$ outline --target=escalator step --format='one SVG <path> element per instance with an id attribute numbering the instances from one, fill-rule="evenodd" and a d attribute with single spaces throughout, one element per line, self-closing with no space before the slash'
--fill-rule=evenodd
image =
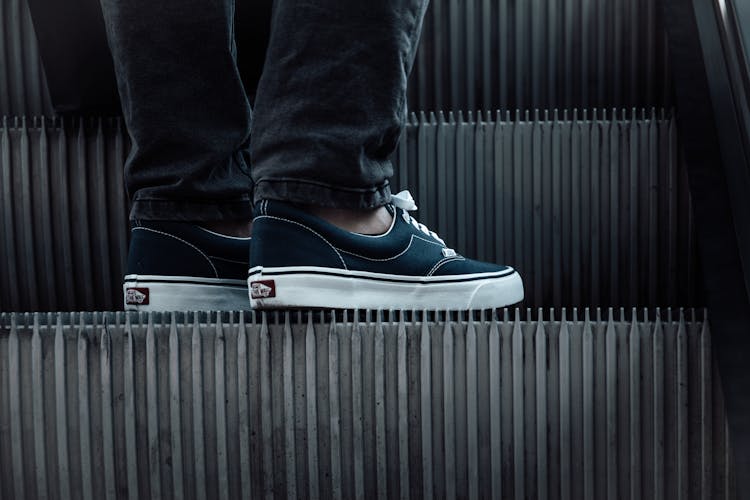
<path id="1" fill-rule="evenodd" d="M 470 0 L 462 2 L 434 0 L 426 13 L 421 42 L 410 81 L 409 102 L 412 109 L 506 109 L 620 107 L 672 107 L 671 77 L 666 52 L 666 37 L 658 15 L 658 3 L 649 1 L 589 0 L 517 2 L 513 0 Z M 0 68 L 10 68 L 0 74 L 0 115 L 49 115 L 52 111 L 40 62 L 40 52 L 25 0 L 4 0 L 0 5 Z M 97 102 L 86 102 L 102 96 L 101 106 L 111 107 L 110 98 L 115 86 L 106 52 L 97 49 L 85 54 L 70 54 L 68 67 L 59 60 L 67 57 L 60 45 L 80 51 L 85 47 L 107 47 L 103 31 L 93 26 L 95 20 L 76 19 L 76 26 L 61 25 L 58 33 L 47 32 L 41 52 L 55 65 L 47 69 L 61 85 L 75 85 L 78 77 L 87 93 L 80 96 L 80 102 L 95 109 Z M 78 0 L 66 9 L 95 16 L 98 2 L 84 5 Z M 66 30 L 75 30 L 76 42 L 58 39 Z M 238 58 L 249 57 L 256 52 L 238 47 Z M 67 107 L 78 101 L 68 95 L 76 89 L 66 89 L 60 94 L 68 96 Z M 243 8 L 242 13 L 254 14 L 251 8 Z M 42 29 L 55 20 L 45 19 Z M 90 88 L 104 84 L 112 89 Z M 242 68 L 255 66 L 242 64 Z"/>
<path id="2" fill-rule="evenodd" d="M 0 116 L 9 115 L 36 115 L 52 113 L 52 104 L 49 97 L 43 69 L 39 54 L 39 48 L 26 0 L 1 0 L 0 5 Z"/>
<path id="3" fill-rule="evenodd" d="M 228 315 L 194 314 L 0 314 L 0 430 L 0 497 L 5 498 L 301 498 L 692 498 L 705 499 L 734 498 L 732 462 L 720 382 L 713 362 L 711 330 L 702 313 L 689 310 L 606 311 L 586 310 L 531 314 L 523 318 L 504 310 L 497 319 L 478 312 L 465 317 L 439 312 L 427 316 L 398 312 L 362 316 L 292 313 Z"/>
<path id="4" fill-rule="evenodd" d="M 631 112 L 593 111 L 576 113 L 412 115 L 394 159 L 397 174 L 391 183 L 398 189 L 410 189 L 421 207 L 417 217 L 468 257 L 512 264 L 523 274 L 527 292 L 527 305 L 536 307 L 619 304 L 623 306 L 700 305 L 690 207 L 685 176 L 674 131 L 674 119 L 663 112 Z M 121 304 L 120 282 L 126 253 L 127 207 L 123 185 L 122 168 L 129 142 L 119 119 L 70 122 L 16 119 L 5 120 L 0 131 L 0 277 L 0 310 L 74 310 L 111 309 Z"/>

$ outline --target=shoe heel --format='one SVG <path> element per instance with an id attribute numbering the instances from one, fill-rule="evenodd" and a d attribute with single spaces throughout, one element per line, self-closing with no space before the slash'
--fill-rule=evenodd
<path id="1" fill-rule="evenodd" d="M 199 281 L 194 278 L 147 276 L 127 276 L 123 284 L 124 308 L 129 311 L 146 311 L 207 310 L 249 310 L 247 286 L 243 280 L 203 280 Z"/>

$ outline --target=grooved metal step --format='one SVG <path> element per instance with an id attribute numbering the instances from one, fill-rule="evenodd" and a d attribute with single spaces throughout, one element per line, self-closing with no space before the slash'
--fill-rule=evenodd
<path id="1" fill-rule="evenodd" d="M 145 315 L 117 313 L 0 314 L 0 496 L 4 498 L 267 498 L 360 498 L 364 495 L 382 498 L 734 498 L 732 467 L 719 381 L 712 360 L 710 328 L 701 311 L 654 310 L 582 310 L 464 314 L 411 311 L 312 313 Z"/>
<path id="2" fill-rule="evenodd" d="M 26 0 L 1 0 L 0 5 L 0 115 L 28 115 L 49 114 L 53 112 L 39 52 L 39 47 Z"/>
<path id="3" fill-rule="evenodd" d="M 666 52 L 666 36 L 659 18 L 658 3 L 645 0 L 588 0 L 516 2 L 511 0 L 471 0 L 460 2 L 453 0 L 433 0 L 426 14 L 421 42 L 409 84 L 409 101 L 411 108 L 429 110 L 604 107 L 670 107 L 672 103 L 671 77 Z M 54 16 L 36 22 L 44 29 L 54 80 L 69 88 L 59 91 L 67 108 L 80 102 L 96 108 L 95 96 L 103 98 L 102 107 L 111 108 L 110 96 L 115 86 L 106 52 L 98 50 L 107 46 L 103 31 L 91 25 L 98 15 L 98 2 L 75 0 L 60 11 L 79 13 L 75 23 L 60 23 Z M 0 4 L 0 68 L 7 68 L 0 72 L 0 115 L 21 115 L 52 114 L 52 107 L 40 62 L 39 49 L 25 0 L 3 0 Z M 257 27 L 256 9 L 242 7 L 237 26 Z M 239 43 L 239 59 L 258 53 Z M 250 73 L 259 65 L 249 61 L 240 67 Z M 87 51 L 94 47 L 90 54 L 66 54 L 65 50 Z M 77 87 L 88 89 L 77 99 L 72 99 Z M 44 3 L 38 2 L 36 9 L 44 10 Z M 67 69 L 63 61 L 67 58 L 70 63 Z"/>
<path id="4" fill-rule="evenodd" d="M 422 38 L 409 84 L 409 101 L 411 108 L 424 110 L 495 109 L 650 107 L 672 107 L 672 80 L 665 33 L 657 2 L 646 0 L 550 0 L 528 1 L 500 0 L 432 0 L 424 21 Z"/>
<path id="5" fill-rule="evenodd" d="M 412 115 L 394 159 L 397 167 L 393 187 L 411 189 L 420 208 L 418 217 L 465 256 L 514 265 L 525 279 L 528 306 L 620 305 L 625 306 L 700 305 L 694 236 L 685 171 L 680 157 L 673 118 L 661 111 L 597 111 L 558 113 Z M 122 303 L 120 285 L 127 248 L 127 207 L 121 170 L 128 148 L 127 137 L 118 119 L 68 123 L 38 119 L 5 120 L 0 130 L 0 272 L 0 310 L 48 310 L 115 309 Z"/>

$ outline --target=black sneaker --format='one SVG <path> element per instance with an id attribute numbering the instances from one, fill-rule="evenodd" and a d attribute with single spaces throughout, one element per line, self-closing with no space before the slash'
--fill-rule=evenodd
<path id="1" fill-rule="evenodd" d="M 242 310 L 250 308 L 247 301 L 248 292 L 246 278 L 247 273 L 250 238 L 240 238 L 222 235 L 208 230 L 191 223 L 171 222 L 137 221 L 132 227 L 126 274 L 123 285 L 125 309 L 144 311 L 205 310 Z"/>
<path id="2" fill-rule="evenodd" d="M 384 235 L 368 236 L 343 230 L 288 203 L 266 200 L 256 204 L 248 281 L 251 306 L 257 308 L 310 307 L 360 309 L 487 309 L 507 306 L 521 301 L 524 295 L 522 281 L 518 273 L 510 267 L 474 261 L 463 257 L 450 248 L 436 235 L 409 215 L 407 211 L 417 209 L 410 194 L 405 191 L 393 196 L 392 204 L 387 207 L 394 219 L 390 228 Z"/>

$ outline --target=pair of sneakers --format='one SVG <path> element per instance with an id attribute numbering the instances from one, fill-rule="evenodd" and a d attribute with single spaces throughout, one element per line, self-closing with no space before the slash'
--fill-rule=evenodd
<path id="1" fill-rule="evenodd" d="M 372 236 L 346 231 L 291 204 L 267 199 L 256 205 L 251 238 L 239 238 L 222 235 L 193 224 L 174 222 L 136 222 L 133 228 L 124 286 L 126 310 L 226 310 L 293 308 L 390 309 L 489 309 L 515 304 L 523 299 L 523 285 L 519 274 L 511 267 L 480 262 L 465 258 L 447 246 L 441 238 L 408 214 L 417 208 L 408 190 L 393 196 L 387 208 L 392 216 L 391 226 L 383 235 Z"/>

